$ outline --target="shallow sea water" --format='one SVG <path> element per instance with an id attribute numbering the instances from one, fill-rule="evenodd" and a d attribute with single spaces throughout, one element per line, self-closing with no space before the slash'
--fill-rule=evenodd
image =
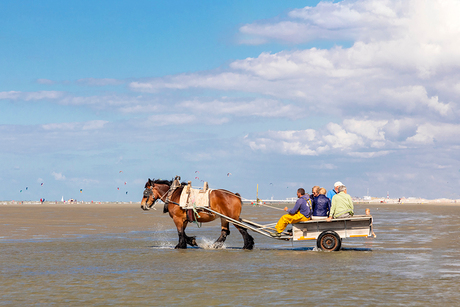
<path id="1" fill-rule="evenodd" d="M 243 241 L 238 231 L 232 226 L 230 235 L 223 249 L 216 250 L 209 247 L 220 234 L 220 222 L 205 224 L 200 228 L 190 224 L 187 229 L 187 235 L 196 235 L 200 247 L 176 251 L 177 233 L 169 216 L 161 214 L 160 210 L 141 214 L 151 214 L 152 231 L 133 231 L 105 234 L 74 234 L 58 239 L 42 237 L 21 240 L 1 237 L 0 305 L 7 306 L 31 305 L 46 306 L 271 306 L 285 305 L 302 306 L 428 306 L 438 304 L 444 306 L 458 306 L 460 301 L 460 229 L 460 207 L 450 206 L 411 205 L 407 206 L 381 205 L 371 207 L 377 238 L 356 238 L 343 240 L 343 250 L 336 252 L 316 251 L 315 242 L 287 242 L 274 240 L 251 232 L 256 242 L 255 249 L 251 251 L 242 250 Z M 275 222 L 282 212 L 253 206 L 244 206 L 242 217 L 260 222 Z M 363 215 L 365 206 L 356 205 L 355 213 Z"/>

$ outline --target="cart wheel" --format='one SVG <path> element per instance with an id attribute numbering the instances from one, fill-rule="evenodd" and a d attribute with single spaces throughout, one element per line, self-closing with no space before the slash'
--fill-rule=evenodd
<path id="1" fill-rule="evenodd" d="M 336 251 L 340 250 L 341 246 L 341 240 L 339 235 L 334 231 L 328 230 L 330 231 L 325 231 L 321 233 L 317 240 L 317 247 L 322 250 L 325 251 Z"/>

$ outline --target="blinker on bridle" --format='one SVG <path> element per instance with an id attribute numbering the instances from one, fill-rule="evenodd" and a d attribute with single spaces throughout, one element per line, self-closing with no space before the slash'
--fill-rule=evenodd
<path id="1" fill-rule="evenodd" d="M 146 188 L 143 193 L 144 198 L 147 198 L 147 202 L 148 200 L 153 193 L 153 190 L 148 188 Z M 153 197 L 153 201 L 152 204 L 157 200 L 155 199 L 157 198 Z"/>

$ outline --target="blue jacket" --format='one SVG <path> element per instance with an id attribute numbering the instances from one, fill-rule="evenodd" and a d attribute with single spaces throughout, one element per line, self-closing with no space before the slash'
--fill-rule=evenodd
<path id="1" fill-rule="evenodd" d="M 306 217 L 308 217 L 307 218 L 311 216 L 311 212 L 310 208 L 311 204 L 311 201 L 308 194 L 306 194 L 297 199 L 295 206 L 292 209 L 288 210 L 288 213 L 292 215 L 296 214 L 298 211 Z"/>
<path id="2" fill-rule="evenodd" d="M 332 201 L 333 196 L 337 194 L 335 190 L 333 189 L 331 190 L 329 190 L 326 195 L 327 197 L 328 198 Z"/>
<path id="3" fill-rule="evenodd" d="M 331 200 L 324 195 L 321 194 L 314 199 L 313 208 L 313 216 L 328 216 L 330 211 L 331 205 Z"/>

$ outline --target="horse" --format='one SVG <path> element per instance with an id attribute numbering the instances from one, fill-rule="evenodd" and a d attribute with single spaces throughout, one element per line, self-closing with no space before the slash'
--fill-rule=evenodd
<path id="1" fill-rule="evenodd" d="M 173 190 L 170 191 L 171 185 L 173 185 L 173 181 L 161 180 L 152 180 L 149 178 L 145 185 L 141 206 L 142 210 L 149 210 L 158 199 L 162 200 L 165 203 L 163 213 L 168 213 L 173 220 L 178 231 L 179 241 L 175 248 L 178 249 L 186 249 L 187 245 L 197 246 L 195 237 L 189 237 L 184 233 L 188 222 L 185 210 L 178 205 L 182 191 L 186 183 L 181 184 Z M 211 190 L 209 200 L 210 208 L 215 211 L 235 220 L 240 221 L 240 216 L 242 208 L 242 201 L 240 195 L 223 189 Z M 229 225 L 229 221 L 221 216 L 221 236 L 214 242 L 213 247 L 217 248 L 222 247 L 227 237 L 230 233 Z M 252 250 L 254 245 L 254 239 L 245 228 L 234 224 L 241 234 L 244 241 L 243 249 Z M 210 212 L 200 211 L 196 222 L 203 223 L 210 222 L 218 218 L 219 216 Z"/>

